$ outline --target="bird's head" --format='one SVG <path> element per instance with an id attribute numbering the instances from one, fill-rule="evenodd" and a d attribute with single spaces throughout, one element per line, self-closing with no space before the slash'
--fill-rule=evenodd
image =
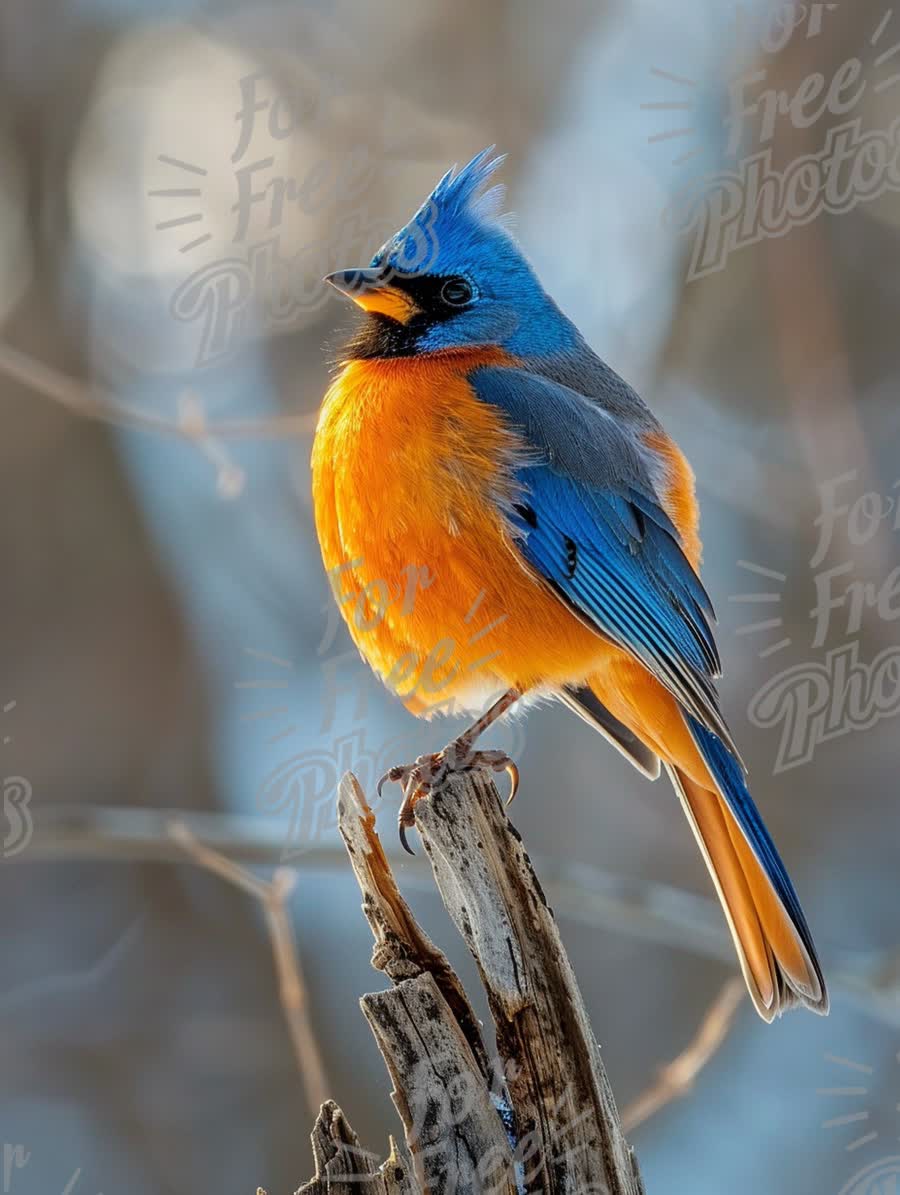
<path id="1" fill-rule="evenodd" d="M 448 171 L 410 221 L 383 245 L 366 267 L 339 271 L 325 279 L 364 310 L 367 318 L 347 348 L 350 358 L 413 356 L 482 346 L 499 347 L 518 357 L 563 352 L 578 333 L 543 290 L 535 274 L 500 216 L 504 191 L 501 185 L 484 187 L 503 160 L 490 148 L 480 153 L 461 169 Z"/>

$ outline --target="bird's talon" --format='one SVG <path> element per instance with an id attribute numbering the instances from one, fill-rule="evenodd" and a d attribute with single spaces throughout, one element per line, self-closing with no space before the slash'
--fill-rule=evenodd
<path id="1" fill-rule="evenodd" d="M 415 856 L 415 852 L 409 844 L 406 836 L 407 824 L 400 820 L 399 825 L 399 839 L 404 850 L 410 855 Z"/>
<path id="2" fill-rule="evenodd" d="M 382 791 L 385 784 L 388 783 L 404 782 L 404 777 L 409 769 L 405 766 L 401 765 L 395 765 L 387 770 L 379 779 L 376 787 L 379 800 L 383 795 Z"/>
<path id="3" fill-rule="evenodd" d="M 506 803 L 507 807 L 516 796 L 519 786 L 519 769 L 505 752 L 499 750 L 473 751 L 469 743 L 457 740 L 450 744 L 443 751 L 419 756 L 413 764 L 392 766 L 379 780 L 377 790 L 381 798 L 383 785 L 389 782 L 401 784 L 404 794 L 399 813 L 399 838 L 404 850 L 411 855 L 415 854 L 407 839 L 407 830 L 415 824 L 414 807 L 418 800 L 440 786 L 449 774 L 470 772 L 480 767 L 486 767 L 496 772 L 505 771 L 510 775 L 511 791 Z"/>
<path id="4" fill-rule="evenodd" d="M 510 793 L 505 803 L 506 808 L 510 806 L 517 794 L 520 782 L 520 774 L 517 765 L 510 759 L 506 764 L 504 770 L 510 775 L 511 787 Z"/>

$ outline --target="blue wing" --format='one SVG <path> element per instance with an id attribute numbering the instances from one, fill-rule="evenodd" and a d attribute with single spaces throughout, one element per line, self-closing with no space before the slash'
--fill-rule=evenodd
<path id="1" fill-rule="evenodd" d="M 518 494 L 509 516 L 516 548 L 523 560 L 587 624 L 638 659 L 675 696 L 686 712 L 738 754 L 718 707 L 714 678 L 720 674 L 720 663 L 710 623 L 714 618 L 710 600 L 682 549 L 678 532 L 659 502 L 643 452 L 618 420 L 574 390 L 524 370 L 485 366 L 473 372 L 470 381 L 478 398 L 499 408 L 524 441 L 528 452 L 514 479 Z"/>

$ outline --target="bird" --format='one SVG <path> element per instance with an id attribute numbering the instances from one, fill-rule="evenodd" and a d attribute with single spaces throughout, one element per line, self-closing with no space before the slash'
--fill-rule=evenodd
<path id="1" fill-rule="evenodd" d="M 478 737 L 512 708 L 553 698 L 590 724 L 650 780 L 667 772 L 713 880 L 753 1005 L 767 1023 L 795 1005 L 826 1015 L 829 1001 L 821 965 L 795 889 L 747 787 L 747 772 L 721 711 L 716 685 L 722 669 L 714 636 L 715 612 L 700 576 L 701 544 L 694 474 L 685 456 L 633 388 L 597 355 L 543 287 L 504 215 L 504 188 L 492 178 L 504 160 L 491 147 L 443 176 L 411 219 L 362 266 L 330 273 L 325 280 L 361 309 L 357 325 L 338 358 L 317 422 L 311 461 L 313 508 L 322 559 L 352 638 L 366 661 L 413 714 L 428 718 L 449 708 L 479 714 L 468 729 L 441 750 L 395 766 L 381 780 L 401 783 L 400 838 L 415 822 L 415 803 L 450 772 L 482 767 L 509 770 L 515 795 L 519 771 L 501 750 L 476 750 Z M 473 633 L 479 616 L 489 618 L 490 636 Z"/>

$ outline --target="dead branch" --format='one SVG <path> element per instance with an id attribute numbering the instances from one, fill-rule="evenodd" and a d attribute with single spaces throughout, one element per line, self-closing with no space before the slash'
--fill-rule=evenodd
<path id="1" fill-rule="evenodd" d="M 184 823 L 176 821 L 169 824 L 169 835 L 183 850 L 189 859 L 257 899 L 263 908 L 277 975 L 279 996 L 297 1060 L 309 1107 L 313 1115 L 326 1100 L 328 1087 L 324 1066 L 308 1013 L 306 989 L 286 904 L 296 883 L 296 873 L 286 868 L 276 869 L 270 882 L 263 880 L 218 852 L 198 841 Z"/>
<path id="2" fill-rule="evenodd" d="M 338 795 L 338 819 L 340 831 L 350 857 L 350 861 L 364 898 L 363 909 L 375 938 L 372 960 L 373 967 L 384 972 L 395 984 L 429 972 L 451 1010 L 484 1076 L 488 1075 L 488 1059 L 476 1016 L 470 1005 L 461 983 L 446 958 L 419 926 L 399 891 L 375 828 L 375 817 L 355 776 L 348 774 L 342 780 Z"/>
<path id="3" fill-rule="evenodd" d="M 296 1195 L 413 1195 L 414 1189 L 408 1173 L 408 1162 L 399 1153 L 392 1138 L 390 1155 L 377 1169 L 375 1156 L 361 1148 L 357 1137 L 338 1106 L 329 1099 L 322 1106 L 311 1136 L 311 1140 L 316 1170 L 315 1177 L 299 1189 Z M 266 1195 L 260 1188 L 256 1195 Z"/>
<path id="4" fill-rule="evenodd" d="M 118 399 L 94 386 L 83 383 L 0 340 L 0 373 L 16 381 L 64 408 L 74 415 L 112 425 L 200 443 L 211 440 L 278 439 L 312 433 L 315 428 L 317 413 L 286 414 L 261 419 L 227 420 L 208 422 L 195 401 L 184 404 L 177 420 L 160 416 Z"/>
<path id="5" fill-rule="evenodd" d="M 184 856 L 181 847 L 171 839 L 167 827 L 174 819 L 188 826 L 192 835 L 234 862 L 272 867 L 286 857 L 285 829 L 272 819 L 227 813 L 76 804 L 43 806 L 27 849 L 3 861 L 8 868 L 39 862 L 73 860 L 155 862 L 177 862 Z M 605 928 L 628 937 L 682 951 L 734 967 L 734 949 L 716 900 L 644 878 L 629 877 L 593 865 L 540 856 L 536 861 L 543 888 L 558 915 L 579 925 Z M 831 991 L 858 1009 L 894 1028 L 900 1026 L 900 949 L 894 944 L 861 960 L 855 955 L 834 953 L 828 968 Z M 346 866 L 346 852 L 325 842 L 317 842 L 295 863 L 298 868 L 330 871 Z M 422 860 L 407 860 L 403 879 L 408 888 L 431 890 L 432 881 Z"/>
<path id="6" fill-rule="evenodd" d="M 443 953 L 423 933 L 400 895 L 374 827 L 374 817 L 354 776 L 341 782 L 338 804 L 339 824 L 363 898 L 363 908 L 375 938 L 373 963 L 393 980 L 391 989 L 362 997 L 361 1003 L 392 1078 L 394 1103 L 403 1122 L 410 1164 L 401 1159 L 394 1178 L 411 1193 L 490 1192 L 505 1195 L 533 1192 L 609 1195 L 644 1195 L 635 1157 L 625 1140 L 594 1036 L 552 915 L 520 839 L 508 821 L 490 777 L 477 773 L 452 777 L 416 806 L 417 823 L 440 895 L 478 965 L 494 1022 L 499 1057 L 491 1066 L 470 1001 Z M 357 1151 L 358 1143 L 336 1106 L 327 1104 L 313 1134 L 317 1176 L 302 1191 L 341 1191 L 350 1180 L 349 1159 L 340 1156 L 347 1142 Z M 386 1190 L 387 1163 L 376 1170 L 368 1154 L 369 1168 L 352 1172 L 372 1193 Z"/>
<path id="7" fill-rule="evenodd" d="M 631 1132 L 671 1102 L 687 1094 L 691 1089 L 698 1075 L 708 1063 L 724 1042 L 734 1023 L 747 989 L 741 977 L 732 977 L 724 985 L 713 1003 L 707 1011 L 691 1043 L 675 1059 L 660 1070 L 657 1081 L 625 1108 L 622 1121 L 625 1131 Z"/>
<path id="8" fill-rule="evenodd" d="M 411 1152 L 419 1189 L 425 1192 L 491 1192 L 497 1195 L 517 1195 L 516 1158 L 481 1067 L 430 972 L 425 972 L 415 978 L 403 981 L 390 990 L 364 996 L 360 1002 L 384 1059 L 393 1084 L 392 1097 L 403 1122 L 407 1144 Z"/>
<path id="9" fill-rule="evenodd" d="M 643 1190 L 634 1156 L 623 1135 L 616 1107 L 578 986 L 553 917 L 519 835 L 508 822 L 491 779 L 481 772 L 451 777 L 445 785 L 416 805 L 417 824 L 443 901 L 479 967 L 495 1025 L 499 1056 L 506 1074 L 518 1141 L 529 1141 L 527 1181 L 540 1191 L 604 1191 L 614 1195 L 635 1195 Z"/>
<path id="10" fill-rule="evenodd" d="M 419 1188 L 426 1191 L 496 1190 L 497 1195 L 516 1195 L 514 1160 L 504 1125 L 494 1105 L 487 1053 L 476 1017 L 460 982 L 445 956 L 420 928 L 398 890 L 375 828 L 375 818 L 355 777 L 347 775 L 338 793 L 338 824 L 363 896 L 363 908 L 375 940 L 372 963 L 393 981 L 393 989 L 363 997 L 361 1003 L 394 1084 L 393 1098 L 404 1125 Z"/>

